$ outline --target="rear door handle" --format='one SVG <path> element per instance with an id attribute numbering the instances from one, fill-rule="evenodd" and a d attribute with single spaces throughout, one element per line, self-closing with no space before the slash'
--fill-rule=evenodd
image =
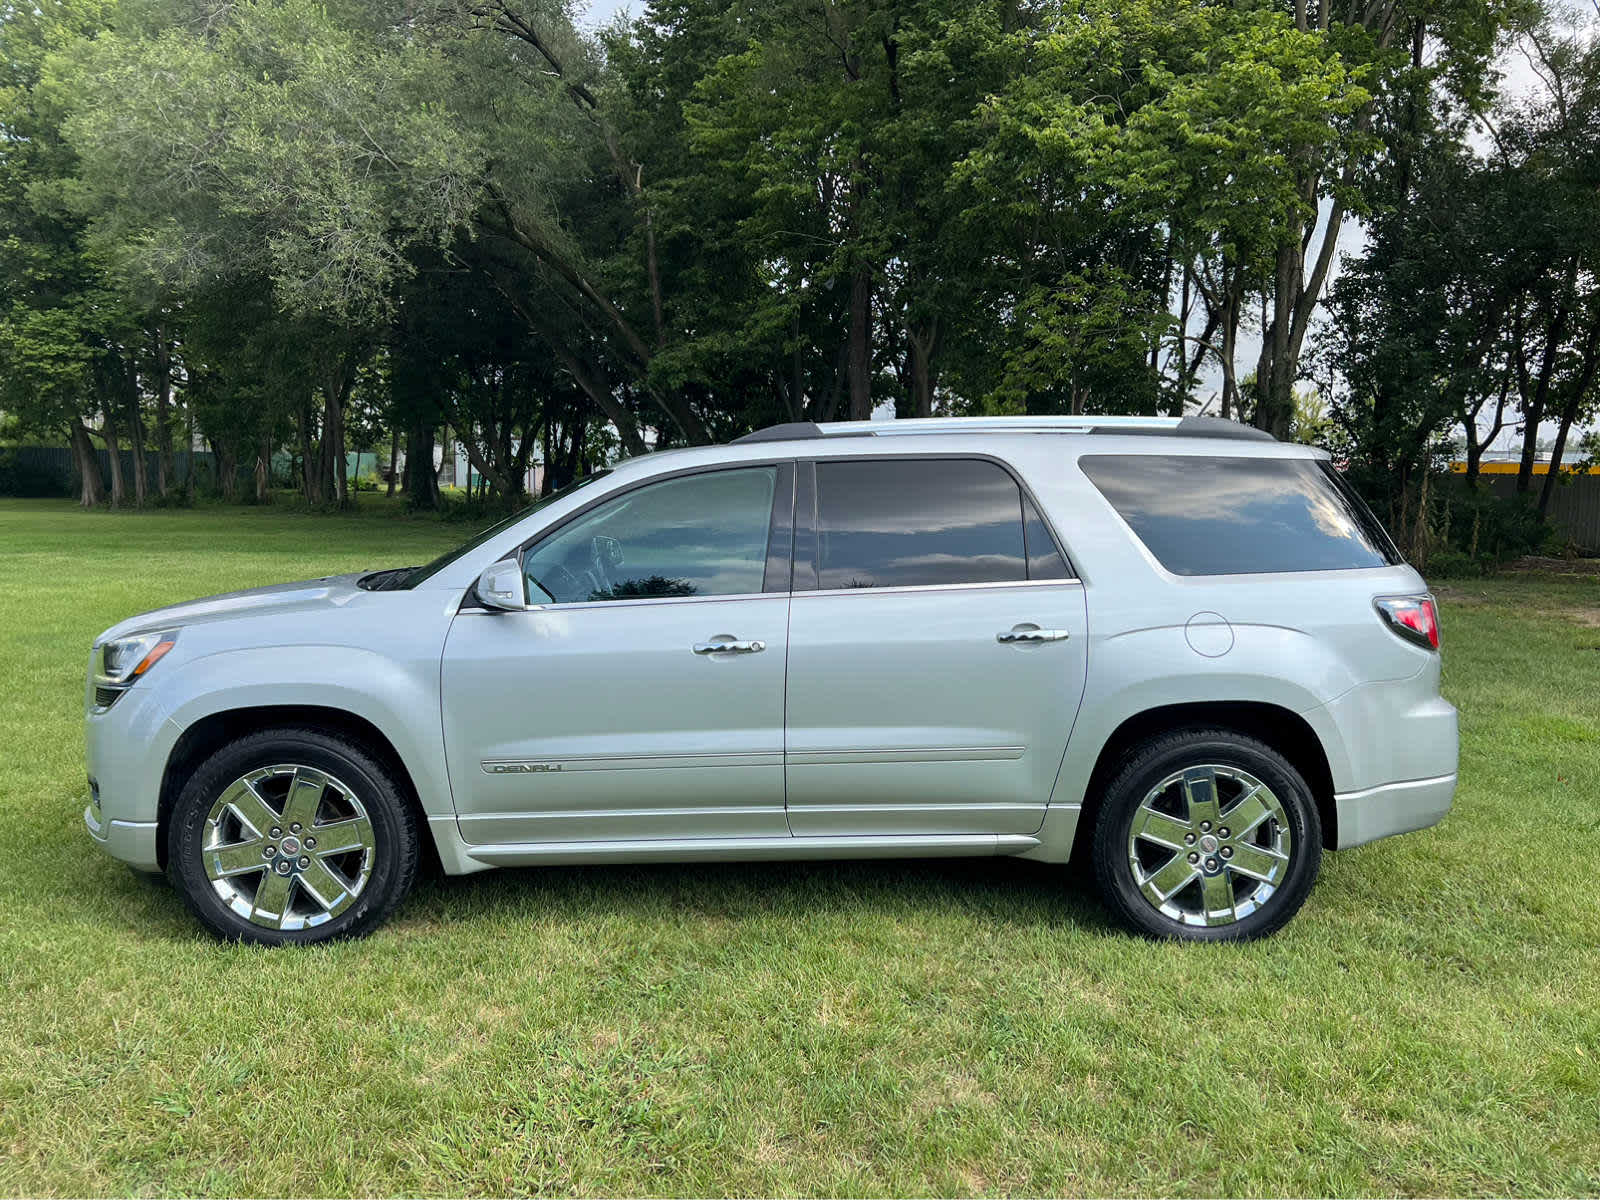
<path id="1" fill-rule="evenodd" d="M 701 655 L 722 654 L 742 654 L 757 653 L 765 650 L 765 643 L 760 640 L 742 640 L 728 639 L 726 640 L 715 640 L 697 643 L 692 647 L 695 654 Z"/>
<path id="2" fill-rule="evenodd" d="M 997 641 L 1001 643 L 1026 643 L 1063 641 L 1070 637 L 1070 630 L 1033 629 L 1014 629 L 997 634 Z"/>

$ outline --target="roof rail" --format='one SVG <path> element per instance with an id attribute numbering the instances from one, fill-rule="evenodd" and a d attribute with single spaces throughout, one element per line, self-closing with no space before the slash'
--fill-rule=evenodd
<path id="1" fill-rule="evenodd" d="M 805 440 L 844 436 L 899 436 L 924 434 L 977 432 L 1044 432 L 1101 434 L 1157 434 L 1275 441 L 1270 433 L 1230 420 L 1206 416 L 1168 417 L 1112 416 L 1000 416 L 980 417 L 915 418 L 886 421 L 796 422 L 771 426 L 734 439 L 734 444 L 791 440 Z"/>

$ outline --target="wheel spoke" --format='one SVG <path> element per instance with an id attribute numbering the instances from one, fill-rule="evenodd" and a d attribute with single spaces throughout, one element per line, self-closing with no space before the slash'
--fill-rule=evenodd
<path id="1" fill-rule="evenodd" d="M 1202 876 L 1201 887 L 1206 923 L 1210 925 L 1228 924 L 1237 919 L 1234 904 L 1234 896 L 1231 882 L 1224 872 Z"/>
<path id="2" fill-rule="evenodd" d="M 1229 828 L 1232 836 L 1238 839 L 1253 830 L 1273 814 L 1266 801 L 1270 793 L 1264 784 L 1257 784 L 1236 801 L 1220 818 L 1221 823 Z"/>
<path id="3" fill-rule="evenodd" d="M 1249 877 L 1266 882 L 1274 882 L 1281 876 L 1284 866 L 1289 862 L 1287 854 L 1249 843 L 1238 842 L 1233 845 L 1233 855 L 1229 861 L 1229 868 Z"/>
<path id="4" fill-rule="evenodd" d="M 1179 851 L 1185 848 L 1184 838 L 1190 831 L 1190 826 L 1181 820 L 1142 806 L 1136 813 L 1132 828 L 1133 836 Z"/>
<path id="5" fill-rule="evenodd" d="M 1214 829 L 1219 820 L 1220 810 L 1217 792 L 1217 779 L 1215 769 L 1210 767 L 1188 769 L 1183 773 L 1182 788 L 1188 811 L 1189 823 L 1195 825 L 1207 820 Z"/>
<path id="6" fill-rule="evenodd" d="M 1141 890 L 1161 904 L 1193 880 L 1198 873 L 1198 868 L 1189 862 L 1183 853 L 1176 853 L 1167 863 L 1143 880 Z"/>
<path id="7" fill-rule="evenodd" d="M 300 876 L 300 884 L 317 902 L 325 910 L 333 910 L 350 893 L 350 887 L 340 875 L 320 859 L 312 858 L 308 867 L 304 868 Z"/>
<path id="8" fill-rule="evenodd" d="M 370 847 L 375 843 L 370 821 L 364 817 L 355 817 L 306 828 L 306 832 L 315 837 L 316 845 L 313 852 L 316 857 L 324 857 Z"/>
<path id="9" fill-rule="evenodd" d="M 340 917 L 356 903 L 379 864 L 379 848 L 372 818 L 359 795 L 335 776 L 315 766 L 290 760 L 255 767 L 220 790 L 211 806 L 197 852 L 200 864 L 218 899 L 232 913 L 261 928 L 297 933 Z"/>
<path id="10" fill-rule="evenodd" d="M 284 805 L 283 820 L 291 824 L 298 823 L 307 828 L 313 824 L 326 786 L 326 777 L 319 772 L 302 767 L 296 767 Z"/>
<path id="11" fill-rule="evenodd" d="M 1293 848 L 1285 807 L 1270 786 L 1237 765 L 1191 761 L 1152 781 L 1130 820 L 1127 844 L 1128 863 L 1141 894 L 1166 918 L 1181 926 L 1227 926 L 1248 918 L 1270 900 L 1287 875 Z M 1170 812 L 1174 790 L 1181 791 L 1183 808 L 1175 818 Z M 1170 859 L 1152 854 L 1152 844 L 1172 849 Z M 1145 864 L 1159 862 L 1153 870 Z"/>
<path id="12" fill-rule="evenodd" d="M 251 918 L 253 922 L 273 928 L 282 928 L 286 919 L 291 887 L 291 876 L 267 871 L 256 892 Z"/>
<path id="13" fill-rule="evenodd" d="M 219 802 L 227 807 L 259 838 L 266 836 L 271 828 L 282 820 L 256 789 L 254 783 L 248 778 L 241 778 L 232 785 Z"/>
<path id="14" fill-rule="evenodd" d="M 213 880 L 240 875 L 270 867 L 270 863 L 263 857 L 264 840 L 259 838 L 243 842 L 208 848 L 204 851 L 207 876 Z"/>

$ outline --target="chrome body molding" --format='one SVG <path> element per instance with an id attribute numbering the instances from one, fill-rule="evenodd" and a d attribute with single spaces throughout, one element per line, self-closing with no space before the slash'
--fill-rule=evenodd
<path id="1" fill-rule="evenodd" d="M 914 835 L 645 839 L 611 839 L 589 842 L 562 841 L 462 846 L 463 855 L 482 866 L 550 865 L 583 863 L 726 862 L 798 859 L 827 859 L 1006 855 L 1022 853 L 1039 845 L 1037 838 L 1024 835 L 958 834 L 954 835 Z"/>
<path id="2" fill-rule="evenodd" d="M 783 754 L 781 750 L 730 753 L 628 754 L 531 760 L 521 759 L 485 759 L 480 764 L 482 772 L 489 775 L 534 774 L 577 771 L 608 771 L 737 766 L 782 766 Z"/>
<path id="3" fill-rule="evenodd" d="M 1014 761 L 1022 758 L 1026 748 L 1022 746 L 950 747 L 931 746 L 925 747 L 852 748 L 832 750 L 790 750 L 785 758 L 790 765 L 814 765 L 880 763 Z"/>

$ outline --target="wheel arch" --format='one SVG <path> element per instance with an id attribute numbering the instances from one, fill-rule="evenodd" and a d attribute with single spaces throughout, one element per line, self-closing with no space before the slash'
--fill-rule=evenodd
<path id="1" fill-rule="evenodd" d="M 205 715 L 186 727 L 171 749 L 163 769 L 157 807 L 157 853 L 160 869 L 167 868 L 167 833 L 172 812 L 182 788 L 196 768 L 220 747 L 251 734 L 275 728 L 311 728 L 341 736 L 354 742 L 378 759 L 390 772 L 416 818 L 420 843 L 436 856 L 432 838 L 421 834 L 430 827 L 415 781 L 394 744 L 377 725 L 363 717 L 343 709 L 309 704 L 271 704 L 224 709 Z"/>
<path id="2" fill-rule="evenodd" d="M 1073 839 L 1073 858 L 1087 855 L 1106 786 L 1133 748 L 1154 736 L 1198 728 L 1227 730 L 1261 741 L 1283 755 L 1303 775 L 1316 801 L 1324 848 L 1331 849 L 1338 844 L 1337 815 L 1331 766 L 1321 739 L 1302 716 L 1280 705 L 1258 701 L 1203 701 L 1164 705 L 1143 710 L 1124 719 L 1103 743 L 1089 777 Z"/>

